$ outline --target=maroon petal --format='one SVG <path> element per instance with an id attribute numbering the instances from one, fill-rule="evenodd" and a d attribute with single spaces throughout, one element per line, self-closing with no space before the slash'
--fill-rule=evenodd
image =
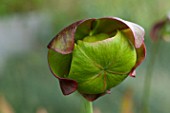
<path id="1" fill-rule="evenodd" d="M 74 47 L 74 37 L 75 31 L 78 25 L 84 21 L 85 20 L 81 20 L 79 21 L 78 21 L 72 24 L 64 29 L 55 36 L 51 41 L 48 46 L 49 49 L 53 49 L 53 50 L 63 54 L 66 54 L 71 53 Z"/>
<path id="2" fill-rule="evenodd" d="M 59 81 L 61 89 L 64 95 L 68 95 L 72 93 L 77 90 L 78 85 L 76 81 L 68 79 L 63 78 L 59 78 Z"/>
<path id="3" fill-rule="evenodd" d="M 81 95 L 89 101 L 93 101 L 106 94 L 110 94 L 111 93 L 110 90 L 107 90 L 106 92 L 98 94 L 82 94 L 81 92 Z"/>
<path id="4" fill-rule="evenodd" d="M 105 95 L 103 94 L 83 94 L 81 95 L 89 101 L 93 101 L 100 97 L 101 96 Z"/>
<path id="5" fill-rule="evenodd" d="M 160 32 L 161 28 L 165 25 L 166 21 L 167 20 L 162 20 L 164 21 L 160 21 L 155 24 L 152 28 L 150 34 L 151 38 L 153 41 L 157 41 L 160 37 Z"/>

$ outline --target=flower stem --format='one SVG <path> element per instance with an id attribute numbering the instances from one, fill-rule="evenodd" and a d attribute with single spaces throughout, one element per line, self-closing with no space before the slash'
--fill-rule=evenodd
<path id="1" fill-rule="evenodd" d="M 157 54 L 159 50 L 160 45 L 160 41 L 158 42 L 153 44 L 151 50 L 152 48 L 150 58 L 150 62 L 149 62 L 145 77 L 144 84 L 144 88 L 142 102 L 142 108 L 141 112 L 142 111 L 141 113 L 149 113 L 149 103 L 150 95 L 151 83 L 152 79 L 153 71 L 154 66 Z"/>
<path id="2" fill-rule="evenodd" d="M 92 102 L 88 101 L 85 99 L 84 98 L 85 111 L 84 113 L 93 113 L 93 107 Z"/>

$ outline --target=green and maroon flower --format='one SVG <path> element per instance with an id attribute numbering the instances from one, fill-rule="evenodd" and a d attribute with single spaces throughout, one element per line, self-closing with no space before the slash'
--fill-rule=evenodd
<path id="1" fill-rule="evenodd" d="M 136 24 L 114 17 L 105 17 L 107 18 L 91 19 L 87 19 L 78 21 L 72 24 L 64 29 L 56 35 L 48 45 L 48 61 L 50 69 L 53 74 L 59 81 L 61 89 L 64 95 L 70 94 L 77 90 L 81 94 L 88 100 L 92 101 L 105 94 L 108 93 L 111 88 L 117 85 L 123 81 L 127 76 L 135 76 L 135 70 L 137 66 L 139 66 L 145 57 L 144 30 L 143 28 Z"/>
<path id="2" fill-rule="evenodd" d="M 160 39 L 162 39 L 168 42 L 170 42 L 170 13 L 166 18 L 155 23 L 152 28 L 150 34 L 152 40 L 156 42 L 157 41 Z"/>

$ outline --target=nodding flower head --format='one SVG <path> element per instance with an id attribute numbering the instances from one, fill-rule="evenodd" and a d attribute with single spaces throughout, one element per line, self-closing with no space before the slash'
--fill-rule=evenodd
<path id="1" fill-rule="evenodd" d="M 166 18 L 155 23 L 152 28 L 150 33 L 151 39 L 155 42 L 160 39 L 162 39 L 168 42 L 170 42 L 170 12 L 169 14 Z"/>
<path id="2" fill-rule="evenodd" d="M 145 57 L 144 30 L 143 28 L 136 24 L 114 17 L 107 17 L 96 19 L 94 18 L 90 19 L 86 19 L 78 21 L 70 25 L 59 32 L 51 41 L 48 46 L 48 61 L 50 69 L 53 74 L 59 81 L 61 89 L 64 95 L 70 94 L 77 90 L 81 94 L 88 100 L 92 101 L 105 94 L 108 93 L 111 88 L 114 87 L 120 83 L 128 76 L 135 77 L 135 70 L 141 63 Z"/>

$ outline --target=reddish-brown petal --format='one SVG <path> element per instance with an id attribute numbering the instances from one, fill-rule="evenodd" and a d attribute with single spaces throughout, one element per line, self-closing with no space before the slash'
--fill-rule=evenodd
<path id="1" fill-rule="evenodd" d="M 157 41 L 160 37 L 160 32 L 161 28 L 165 25 L 166 21 L 167 20 L 162 20 L 164 21 L 160 21 L 155 24 L 152 28 L 150 32 L 151 39 L 154 41 Z"/>
<path id="2" fill-rule="evenodd" d="M 84 21 L 85 20 L 81 20 L 79 21 L 78 21 L 72 24 L 64 29 L 55 36 L 51 41 L 48 46 L 49 49 L 53 49 L 55 51 L 63 54 L 67 54 L 71 53 L 74 47 L 74 39 L 75 31 L 78 25 Z"/>
<path id="3" fill-rule="evenodd" d="M 98 94 L 82 94 L 81 92 L 81 95 L 89 101 L 93 101 L 106 94 L 110 94 L 110 90 L 107 90 L 106 92 Z"/>
<path id="4" fill-rule="evenodd" d="M 72 93 L 77 90 L 78 85 L 76 81 L 69 79 L 63 78 L 59 78 L 60 87 L 62 91 L 62 92 L 64 95 L 68 95 Z"/>

